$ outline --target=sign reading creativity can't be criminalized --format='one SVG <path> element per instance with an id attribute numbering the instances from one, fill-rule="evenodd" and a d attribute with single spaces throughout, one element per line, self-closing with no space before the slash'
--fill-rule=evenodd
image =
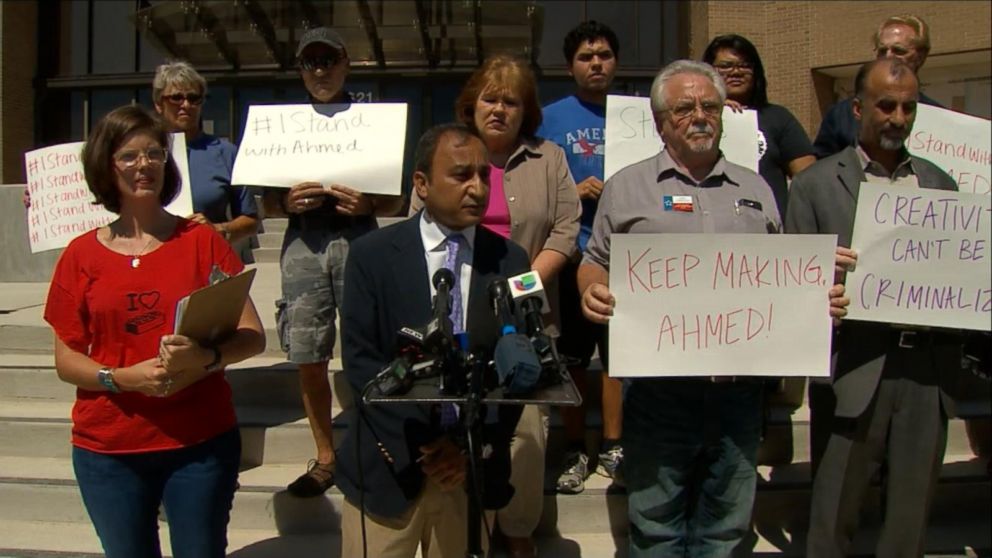
<path id="1" fill-rule="evenodd" d="M 828 291 L 833 281 L 835 235 L 685 234 L 625 234 L 611 236 L 610 290 L 617 301 L 609 329 L 611 375 L 636 377 L 663 376 L 769 375 L 824 376 L 829 374 L 830 319 Z"/>
<path id="2" fill-rule="evenodd" d="M 846 277 L 847 291 L 852 300 L 847 319 L 981 330 L 992 330 L 992 268 L 990 258 L 990 221 L 992 221 L 989 195 L 928 189 L 914 189 L 863 182 L 860 187 L 851 248 L 858 252 L 857 268 Z"/>

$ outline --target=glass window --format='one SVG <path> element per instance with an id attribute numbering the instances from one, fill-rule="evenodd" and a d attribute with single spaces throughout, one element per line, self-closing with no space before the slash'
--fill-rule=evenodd
<path id="1" fill-rule="evenodd" d="M 381 84 L 381 98 L 376 100 L 384 102 L 407 102 L 407 124 L 401 184 L 403 194 L 409 194 L 412 188 L 410 178 L 412 174 L 414 154 L 417 142 L 422 134 L 427 129 L 424 125 L 423 102 L 423 94 L 424 88 L 422 84 L 414 81 L 399 81 Z"/>
<path id="2" fill-rule="evenodd" d="M 208 86 L 208 94 L 201 113 L 203 131 L 210 134 L 226 139 L 236 144 L 235 138 L 231 137 L 233 132 L 230 120 L 230 110 L 232 91 L 231 86 Z"/>
<path id="3" fill-rule="evenodd" d="M 132 89 L 105 89 L 101 90 L 92 90 L 90 98 L 90 123 L 89 130 L 101 118 L 114 109 L 122 106 L 131 104 L 135 97 L 135 91 Z"/>
<path id="4" fill-rule="evenodd" d="M 135 71 L 135 45 L 136 29 L 130 19 L 135 10 L 135 3 L 116 0 L 92 0 L 93 24 L 91 36 L 92 44 L 92 72 L 97 74 L 110 73 L 130 73 Z"/>
<path id="5" fill-rule="evenodd" d="M 86 105 L 86 92 L 80 91 L 72 91 L 70 95 L 70 104 L 69 108 L 70 118 L 70 126 L 69 130 L 70 136 L 67 141 L 80 141 L 84 139 L 84 128 L 85 120 L 84 109 Z"/>
<path id="6" fill-rule="evenodd" d="M 89 53 L 89 2 L 77 1 L 69 3 L 70 35 L 70 66 L 67 71 L 68 75 L 84 75 L 88 73 Z"/>
<path id="7" fill-rule="evenodd" d="M 538 65 L 542 67 L 567 67 L 562 51 L 564 37 L 574 27 L 583 20 L 583 7 L 586 2 L 582 0 L 562 0 L 560 1 L 544 1 L 539 3 L 543 10 L 543 28 L 541 32 L 541 41 L 539 46 Z"/>

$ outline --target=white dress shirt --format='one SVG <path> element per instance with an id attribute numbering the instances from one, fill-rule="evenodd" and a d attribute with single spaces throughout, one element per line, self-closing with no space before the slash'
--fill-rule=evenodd
<path id="1" fill-rule="evenodd" d="M 464 236 L 465 241 L 460 248 L 457 261 L 461 263 L 461 273 L 458 279 L 461 292 L 462 316 L 463 324 L 452 324 L 457 330 L 466 331 L 468 311 L 468 301 L 470 290 L 476 226 L 457 231 L 450 229 L 433 220 L 427 211 L 423 211 L 420 222 L 420 230 L 427 266 L 431 297 L 435 296 L 436 290 L 433 284 L 433 277 L 437 270 L 444 267 L 446 256 L 446 240 L 449 235 L 459 233 Z"/>

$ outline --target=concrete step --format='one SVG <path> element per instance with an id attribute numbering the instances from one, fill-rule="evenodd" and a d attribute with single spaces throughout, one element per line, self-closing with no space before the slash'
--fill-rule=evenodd
<path id="1" fill-rule="evenodd" d="M 288 226 L 288 218 L 266 217 L 263 222 L 264 226 L 265 234 L 276 234 L 281 236 L 284 233 Z"/>
<path id="2" fill-rule="evenodd" d="M 227 373 L 238 411 L 246 448 L 245 457 L 248 463 L 260 463 L 259 458 L 294 461 L 310 445 L 300 397 L 298 377 L 295 366 L 278 358 L 256 357 L 232 367 Z M 50 356 L 8 355 L 0 359 L 0 393 L 0 418 L 12 440 L 32 440 L 23 450 L 41 456 L 52 449 L 43 435 L 41 439 L 30 433 L 48 432 L 58 444 L 66 440 L 72 403 L 75 399 L 75 389 L 58 379 Z M 805 404 L 797 408 L 782 403 L 771 408 L 764 442 L 761 448 L 759 463 L 772 465 L 809 461 L 809 411 Z M 987 448 L 989 444 L 989 419 L 974 421 L 970 425 L 958 419 L 952 419 L 949 424 L 948 455 L 975 455 L 974 443 L 978 439 Z M 351 405 L 351 391 L 341 374 L 333 372 L 340 367 L 340 360 L 333 360 L 329 366 L 333 396 L 332 400 L 335 416 Z M 565 443 L 560 431 L 560 414 L 553 409 L 550 416 L 551 432 L 548 451 L 548 464 L 559 464 L 565 450 Z M 587 448 L 599 448 L 600 411 L 593 407 L 587 415 Z M 345 427 L 339 420 L 335 429 L 339 431 Z M 969 437 L 969 427 L 979 433 Z M 595 392 L 588 395 L 593 402 L 597 399 Z M 270 444 L 266 451 L 257 444 Z M 39 443 L 42 448 L 30 449 Z M 293 450 L 296 441 L 301 445 Z"/>
<path id="3" fill-rule="evenodd" d="M 259 248 L 271 249 L 273 248 L 278 249 L 282 246 L 284 235 L 284 231 L 278 232 L 267 232 L 258 236 Z"/>
<path id="4" fill-rule="evenodd" d="M 276 248 L 262 248 L 254 249 L 253 253 L 256 263 L 279 263 L 281 251 L 277 246 Z"/>
<path id="5" fill-rule="evenodd" d="M 281 489 L 299 470 L 287 467 L 265 466 L 243 472 L 240 480 L 242 487 L 236 495 L 230 526 L 233 541 L 238 538 L 265 541 L 289 535 L 325 536 L 338 533 L 341 496 L 334 488 L 321 498 L 299 499 L 289 495 Z M 63 532 L 64 525 L 86 525 L 88 520 L 72 476 L 71 466 L 67 459 L 0 458 L 0 533 L 14 524 L 48 523 Z M 975 480 L 981 466 L 973 463 L 948 464 L 952 475 L 945 478 L 935 499 L 928 537 L 928 553 L 964 553 L 965 546 L 988 550 L 989 480 Z M 546 495 L 545 513 L 537 535 L 554 548 L 571 540 L 582 553 L 569 552 L 561 556 L 592 556 L 586 542 L 592 534 L 601 543 L 607 540 L 624 544 L 627 535 L 626 498 L 622 490 L 604 487 L 601 482 L 578 495 L 562 496 Z M 759 491 L 755 509 L 754 550 L 762 554 L 800 556 L 804 545 L 809 501 L 809 490 L 786 488 Z M 866 501 L 862 530 L 856 542 L 856 554 L 870 554 L 880 519 L 877 489 L 872 489 Z M 89 535 L 90 548 L 75 547 L 77 551 L 93 552 L 95 536 Z M 6 471 L 21 475 L 13 481 L 7 476 Z M 38 549 L 39 538 L 28 548 Z M 0 546 L 19 547 L 5 541 Z M 41 546 L 48 550 L 63 550 Z"/>
<path id="6" fill-rule="evenodd" d="M 103 554 L 99 541 L 90 523 L 63 523 L 47 521 L 0 520 L 0 557 L 9 558 L 101 558 Z M 228 556 L 234 558 L 263 558 L 282 557 L 317 558 L 340 557 L 340 533 L 328 533 L 301 535 L 283 534 L 270 528 L 257 530 L 229 528 L 227 532 L 228 542 Z M 169 542 L 169 526 L 161 522 L 159 534 L 163 556 L 172 556 Z"/>

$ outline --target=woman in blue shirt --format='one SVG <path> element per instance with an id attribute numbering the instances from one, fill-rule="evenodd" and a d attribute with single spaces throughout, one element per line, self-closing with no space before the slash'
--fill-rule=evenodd
<path id="1" fill-rule="evenodd" d="M 231 186 L 231 179 L 237 148 L 226 140 L 204 133 L 201 128 L 201 112 L 207 89 L 206 81 L 189 63 L 178 61 L 158 66 L 153 82 L 153 99 L 155 108 L 171 131 L 185 133 L 194 213 L 190 219 L 203 224 L 211 225 L 230 242 L 249 237 L 256 233 L 258 225 L 258 210 L 253 196 L 247 188 Z"/>

